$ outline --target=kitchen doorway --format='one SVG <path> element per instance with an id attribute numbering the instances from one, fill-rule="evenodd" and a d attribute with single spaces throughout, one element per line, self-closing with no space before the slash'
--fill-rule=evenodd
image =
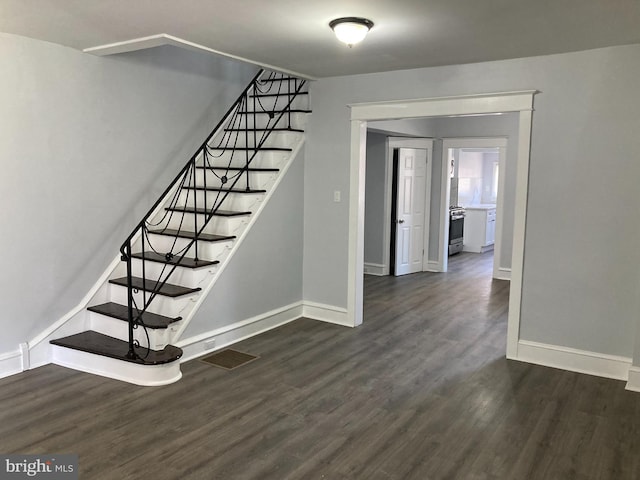
<path id="1" fill-rule="evenodd" d="M 494 249 L 493 268 L 493 279 L 510 280 L 511 268 L 504 268 L 502 258 L 505 183 L 507 138 L 501 137 L 491 138 L 445 138 L 442 142 L 442 165 L 448 168 L 442 168 L 441 187 L 441 207 L 439 239 L 441 252 L 447 252 L 450 241 L 451 207 L 459 207 L 455 210 L 464 216 L 462 250 L 481 254 L 490 246 Z M 448 270 L 449 255 L 445 253 L 440 257 L 441 265 L 440 270 L 444 272 Z M 472 227 L 473 235 L 468 234 Z"/>

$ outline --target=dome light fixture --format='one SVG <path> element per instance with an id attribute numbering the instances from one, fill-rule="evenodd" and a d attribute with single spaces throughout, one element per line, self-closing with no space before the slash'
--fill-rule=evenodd
<path id="1" fill-rule="evenodd" d="M 329 25 L 338 39 L 346 44 L 350 47 L 363 40 L 369 31 L 374 25 L 372 21 L 364 18 L 356 17 L 343 17 L 332 20 Z"/>

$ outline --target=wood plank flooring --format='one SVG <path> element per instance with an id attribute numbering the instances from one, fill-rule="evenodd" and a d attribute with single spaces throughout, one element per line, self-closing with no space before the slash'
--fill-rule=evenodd
<path id="1" fill-rule="evenodd" d="M 449 274 L 422 273 L 401 277 L 365 277 L 365 324 L 356 330 L 303 319 L 237 344 L 236 348 L 262 358 L 230 372 L 194 360 L 183 365 L 183 380 L 167 387 L 144 388 L 49 365 L 0 380 L 0 453 L 79 453 L 81 479 L 326 479 L 330 480 L 465 479 L 640 479 L 640 395 L 625 391 L 622 382 L 504 360 L 509 283 L 490 280 L 492 254 L 452 256 Z"/>

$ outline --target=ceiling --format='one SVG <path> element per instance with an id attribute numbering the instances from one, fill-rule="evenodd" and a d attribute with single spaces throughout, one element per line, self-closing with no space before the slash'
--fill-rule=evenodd
<path id="1" fill-rule="evenodd" d="M 316 78 L 402 69 L 467 63 L 577 51 L 616 45 L 640 43 L 640 0 L 50 0 L 0 0 L 0 31 L 52 42 L 81 50 L 158 34 L 165 34 L 218 51 Z M 340 16 L 362 16 L 370 19 L 376 24 L 364 42 L 350 49 L 336 40 L 328 26 L 329 21 Z"/>

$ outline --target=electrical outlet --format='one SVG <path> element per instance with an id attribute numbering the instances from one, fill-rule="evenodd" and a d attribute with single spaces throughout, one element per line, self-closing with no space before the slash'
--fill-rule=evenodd
<path id="1" fill-rule="evenodd" d="M 334 198 L 333 196 L 334 202 L 339 203 L 341 200 L 341 191 L 334 191 Z"/>
<path id="2" fill-rule="evenodd" d="M 204 342 L 204 349 L 207 350 L 213 349 L 215 346 L 216 342 L 215 337 L 214 339 L 210 339 Z"/>

